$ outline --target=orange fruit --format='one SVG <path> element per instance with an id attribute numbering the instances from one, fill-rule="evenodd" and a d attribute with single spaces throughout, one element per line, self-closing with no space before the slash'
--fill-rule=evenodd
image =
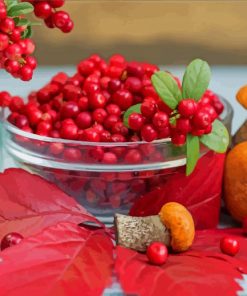
<path id="1" fill-rule="evenodd" d="M 241 88 L 239 90 L 236 96 L 237 99 L 240 104 L 246 109 L 247 109 L 247 85 L 246 85 Z"/>
<path id="2" fill-rule="evenodd" d="M 226 158 L 224 177 L 224 197 L 226 204 L 226 206 L 231 215 L 237 220 L 241 222 L 243 218 L 247 217 L 247 140 L 235 146 L 228 154 Z"/>

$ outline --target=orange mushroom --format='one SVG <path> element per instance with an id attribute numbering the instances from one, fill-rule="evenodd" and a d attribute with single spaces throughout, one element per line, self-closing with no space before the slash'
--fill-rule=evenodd
<path id="1" fill-rule="evenodd" d="M 181 204 L 175 202 L 171 202 L 164 205 L 161 209 L 159 215 L 143 217 L 135 217 L 118 214 L 115 215 L 114 221 L 116 229 L 116 240 L 118 245 L 136 250 L 138 251 L 145 252 L 150 243 L 155 241 L 161 242 L 170 247 L 171 247 L 174 252 L 182 252 L 187 250 L 193 243 L 195 232 L 195 228 L 193 218 L 187 209 Z"/>
<path id="2" fill-rule="evenodd" d="M 246 109 L 247 109 L 247 85 L 246 85 L 242 87 L 241 87 L 238 92 L 236 96 L 237 99 L 240 104 Z"/>

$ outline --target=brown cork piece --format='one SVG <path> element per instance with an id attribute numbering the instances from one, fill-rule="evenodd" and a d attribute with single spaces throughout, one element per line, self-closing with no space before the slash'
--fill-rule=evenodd
<path id="1" fill-rule="evenodd" d="M 169 230 L 165 226 L 161 221 L 158 215 L 154 216 L 142 217 L 135 217 L 118 214 L 116 214 L 114 220 L 115 225 L 116 229 L 116 241 L 118 245 L 128 248 L 136 250 L 141 252 L 145 252 L 147 248 L 152 242 L 156 241 L 161 242 L 170 247 L 170 239 L 171 239 Z"/>

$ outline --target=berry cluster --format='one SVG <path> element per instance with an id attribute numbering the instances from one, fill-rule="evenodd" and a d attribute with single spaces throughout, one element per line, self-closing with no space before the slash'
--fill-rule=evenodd
<path id="1" fill-rule="evenodd" d="M 35 49 L 35 46 L 32 40 L 28 38 L 22 40 L 22 33 L 26 30 L 26 26 L 16 26 L 15 22 L 13 18 L 7 16 L 7 8 L 3 0 L 1 0 L 0 3 L 0 67 L 3 68 L 13 76 L 16 78 L 19 78 L 24 81 L 28 81 L 32 78 L 33 72 L 37 65 L 36 59 L 32 55 Z"/>
<path id="2" fill-rule="evenodd" d="M 34 10 L 35 16 L 39 18 L 44 20 L 44 22 L 48 28 L 56 28 L 60 29 L 63 33 L 67 33 L 71 32 L 74 26 L 74 24 L 70 17 L 70 16 L 67 12 L 63 11 L 57 11 L 56 9 L 61 7 L 64 5 L 65 1 L 66 0 L 22 0 L 30 3 L 34 6 Z"/>
<path id="3" fill-rule="evenodd" d="M 177 110 L 172 112 L 156 93 L 150 79 L 153 73 L 159 69 L 155 66 L 147 63 L 127 62 L 122 55 L 113 55 L 107 64 L 99 55 L 93 55 L 78 64 L 78 71 L 70 78 L 64 73 L 60 73 L 53 77 L 49 84 L 30 94 L 26 106 L 21 98 L 17 97 L 12 98 L 4 91 L 0 96 L 0 105 L 9 107 L 12 113 L 9 117 L 9 121 L 21 129 L 43 136 L 94 142 L 130 142 L 142 140 L 149 142 L 159 139 L 170 137 L 175 145 L 184 145 L 186 133 L 190 132 L 197 135 L 210 132 L 212 121 L 223 111 L 223 106 L 215 94 L 208 90 L 198 104 L 190 99 L 184 100 L 180 103 Z M 124 122 L 124 112 L 135 104 L 141 104 L 140 113 L 133 112 L 128 119 L 128 128 Z M 111 155 L 113 163 L 116 159 Z"/>

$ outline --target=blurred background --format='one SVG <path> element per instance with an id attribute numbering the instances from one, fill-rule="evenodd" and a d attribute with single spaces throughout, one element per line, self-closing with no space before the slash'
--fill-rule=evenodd
<path id="1" fill-rule="evenodd" d="M 247 64 L 247 1 L 216 1 L 212 0 L 204 1 L 120 1 L 116 0 L 110 1 L 100 1 L 68 0 L 64 8 L 70 13 L 75 23 L 75 30 L 66 36 L 58 30 L 49 30 L 44 26 L 36 26 L 34 35 L 37 45 L 36 55 L 40 64 L 56 65 L 73 64 L 93 53 L 99 53 L 106 58 L 115 52 L 123 53 L 129 59 L 145 60 L 159 64 L 185 64 L 193 58 L 198 57 L 204 58 L 212 64 Z"/>

